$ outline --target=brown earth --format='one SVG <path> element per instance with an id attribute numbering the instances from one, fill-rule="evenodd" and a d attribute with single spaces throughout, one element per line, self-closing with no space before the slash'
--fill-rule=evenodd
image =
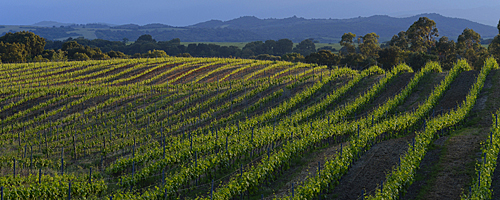
<path id="1" fill-rule="evenodd" d="M 400 112 L 404 112 L 418 108 L 419 104 L 420 103 L 424 101 L 430 94 L 437 85 L 444 79 L 447 74 L 448 73 L 431 73 L 429 76 L 423 77 L 419 83 L 419 86 L 416 87 L 412 93 L 408 96 L 406 101 L 401 105 L 397 108 L 394 110 L 398 113 Z"/>
<path id="2" fill-rule="evenodd" d="M 396 77 L 388 83 L 388 85 L 381 91 L 380 91 L 378 95 L 376 95 L 374 99 L 362 109 L 356 112 L 358 115 L 366 115 L 385 103 L 390 98 L 392 98 L 404 89 L 414 76 L 414 73 L 404 73 Z"/>
<path id="3" fill-rule="evenodd" d="M 326 199 L 359 199 L 362 195 L 364 191 L 365 194 L 373 194 L 375 190 L 379 187 L 381 182 L 385 180 L 386 174 L 392 170 L 394 166 L 398 164 L 399 160 L 399 156 L 405 153 L 408 147 L 408 143 L 414 138 L 413 134 L 405 137 L 380 142 L 376 144 L 356 162 L 352 166 L 348 173 L 342 177 L 339 184 L 334 190 L 327 194 L 328 198 Z"/>
<path id="4" fill-rule="evenodd" d="M 472 175 L 474 177 L 474 163 L 481 158 L 480 147 L 480 143 L 486 140 L 492 120 L 490 111 L 499 109 L 500 87 L 497 83 L 500 76 L 499 70 L 495 70 L 490 73 L 487 78 L 483 89 L 479 95 L 476 104 L 467 118 L 462 128 L 456 131 L 451 132 L 451 135 L 439 139 L 433 142 L 430 149 L 425 156 L 417 173 L 416 180 L 410 187 L 403 199 L 459 199 L 461 194 L 468 193 Z M 470 88 L 471 82 L 475 82 L 476 71 L 471 71 L 460 75 L 443 97 L 443 99 L 437 106 L 443 105 L 443 109 L 450 109 L 455 107 L 452 102 L 461 102 Z"/>
<path id="5" fill-rule="evenodd" d="M 330 198 L 347 199 L 358 199 L 363 193 L 368 194 L 372 194 L 379 186 L 381 182 L 385 180 L 385 175 L 392 170 L 394 165 L 397 164 L 399 156 L 405 153 L 409 143 L 413 137 L 413 134 L 402 138 L 393 139 L 376 144 L 356 162 L 345 176 L 341 180 L 339 185 L 331 192 L 326 195 Z M 457 77 L 463 80 L 458 79 L 452 83 L 449 91 L 445 92 L 445 98 L 440 101 L 440 105 L 447 106 L 449 105 L 441 102 L 443 101 L 448 102 L 453 98 L 464 97 L 468 90 L 467 90 L 462 87 L 469 87 L 473 81 L 466 81 L 471 79 L 474 80 L 474 72 Z M 402 87 L 389 86 L 393 92 L 398 92 Z M 417 88 L 428 87 L 434 86 L 431 84 L 421 84 Z M 385 99 L 390 94 L 386 95 L 380 95 L 378 99 Z M 408 82 L 398 81 L 400 85 L 406 85 Z M 407 80 L 410 80 L 412 76 L 407 76 Z M 447 94 L 452 91 L 455 94 Z M 373 102 L 383 102 L 382 100 Z M 457 92 L 461 90 L 461 94 Z"/>

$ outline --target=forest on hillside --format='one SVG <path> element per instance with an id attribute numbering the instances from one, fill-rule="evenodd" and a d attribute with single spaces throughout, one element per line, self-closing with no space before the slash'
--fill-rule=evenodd
<path id="1" fill-rule="evenodd" d="M 224 57 L 251 58 L 263 60 L 282 60 L 287 61 L 313 63 L 330 66 L 338 65 L 361 69 L 374 65 L 378 65 L 386 69 L 401 63 L 406 63 L 416 70 L 429 61 L 438 61 L 445 69 L 449 69 L 457 60 L 463 58 L 467 60 L 471 66 L 478 69 L 483 65 L 486 58 L 490 56 L 500 59 L 500 39 L 498 34 L 491 42 L 487 49 L 481 45 L 481 35 L 472 29 L 467 28 L 456 38 L 440 37 L 436 22 L 426 17 L 421 17 L 416 21 L 405 31 L 401 31 L 392 37 L 390 41 L 380 44 L 379 35 L 373 32 L 363 35 L 357 35 L 351 32 L 343 34 L 340 41 L 341 49 L 339 50 L 326 47 L 321 49 L 316 48 L 314 39 L 306 39 L 294 46 L 293 40 L 287 39 L 248 42 L 242 49 L 235 46 L 225 46 L 200 43 L 196 44 L 182 45 L 178 38 L 167 41 L 157 41 L 150 35 L 142 35 L 135 41 L 131 43 L 127 40 L 121 41 L 111 41 L 99 39 L 90 40 L 82 38 L 72 38 L 62 41 L 55 41 L 47 40 L 31 32 L 24 32 L 8 33 L 0 38 L 0 58 L 2 62 L 22 62 L 60 60 L 82 60 L 95 59 L 157 57 L 175 56 L 182 57 Z"/>

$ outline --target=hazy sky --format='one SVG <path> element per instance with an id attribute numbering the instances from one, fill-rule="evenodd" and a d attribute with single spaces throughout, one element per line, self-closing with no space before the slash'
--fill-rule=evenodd
<path id="1" fill-rule="evenodd" d="M 255 16 L 261 18 L 284 18 L 294 16 L 308 18 L 349 18 L 361 16 L 365 17 L 375 15 L 388 15 L 396 17 L 404 17 L 422 13 L 437 13 L 447 16 L 467 19 L 485 24 L 496 26 L 500 18 L 500 0 L 481 0 L 477 1 L 465 0 L 307 0 L 251 0 L 247 1 L 239 0 L 143 0 L 139 1 L 127 0 L 17 0 L 3 0 L 0 4 L 2 8 L 0 15 L 0 25 L 28 25 L 43 21 L 56 21 L 66 23 L 76 23 L 80 24 L 101 22 L 113 24 L 124 24 L 133 23 L 142 25 L 152 23 L 160 23 L 177 26 L 185 26 L 213 19 L 228 20 L 242 16 Z"/>

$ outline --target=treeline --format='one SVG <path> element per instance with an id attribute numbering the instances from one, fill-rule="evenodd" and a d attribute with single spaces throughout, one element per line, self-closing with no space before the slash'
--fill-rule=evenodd
<path id="1" fill-rule="evenodd" d="M 428 60 L 439 61 L 444 69 L 449 69 L 457 59 L 465 58 L 476 69 L 480 68 L 487 57 L 491 56 L 500 59 L 500 36 L 496 36 L 491 42 L 488 48 L 481 46 L 481 36 L 473 30 L 466 28 L 460 36 L 454 41 L 446 37 L 439 37 L 439 33 L 435 22 L 425 17 L 421 17 L 406 30 L 394 35 L 391 40 L 380 45 L 378 40 L 379 36 L 375 33 L 370 33 L 363 36 L 357 36 L 352 33 L 344 33 L 339 45 L 343 46 L 337 53 L 335 49 L 316 49 L 313 39 L 306 39 L 296 45 L 290 40 L 286 39 L 248 42 L 242 49 L 235 46 L 224 46 L 200 43 L 196 44 L 182 45 L 180 39 L 173 39 L 169 41 L 157 41 L 150 35 L 142 35 L 135 41 L 130 43 L 126 38 L 121 42 L 98 39 L 92 40 L 81 38 L 70 38 L 64 41 L 54 41 L 46 40 L 30 32 L 8 33 L 0 38 L 0 61 L 5 62 L 45 61 L 54 60 L 79 60 L 98 59 L 178 56 L 183 57 L 229 57 L 250 58 L 266 60 L 283 60 L 295 62 L 305 62 L 331 66 L 340 65 L 360 69 L 375 65 L 388 69 L 397 64 L 403 62 L 409 64 L 412 68 L 417 69 L 424 65 Z M 500 21 L 498 29 L 500 34 Z"/>
<path id="2" fill-rule="evenodd" d="M 283 55 L 291 53 L 298 53 L 302 55 L 307 55 L 317 50 L 312 39 L 307 39 L 301 42 L 294 48 L 294 44 L 291 40 L 287 39 L 260 41 L 249 42 L 242 48 L 234 46 L 223 46 L 215 44 L 208 44 L 202 43 L 185 45 L 181 45 L 180 39 L 173 39 L 169 41 L 157 41 L 150 35 L 142 35 L 137 40 L 130 44 L 125 38 L 122 42 L 98 39 L 90 40 L 82 38 L 70 38 L 64 41 L 48 41 L 44 49 L 56 51 L 60 49 L 64 50 L 63 46 L 67 43 L 71 42 L 75 42 L 81 45 L 93 48 L 98 48 L 103 52 L 111 52 L 109 51 L 121 52 L 133 58 L 142 57 L 147 57 L 152 51 L 164 51 L 167 55 L 174 56 L 216 57 L 231 57 L 264 59 L 281 60 Z M 327 47 L 328 50 L 336 50 L 329 48 Z"/>

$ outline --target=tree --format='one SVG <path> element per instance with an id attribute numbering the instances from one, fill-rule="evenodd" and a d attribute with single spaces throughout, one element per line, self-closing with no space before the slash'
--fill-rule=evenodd
<path id="1" fill-rule="evenodd" d="M 16 43 L 5 43 L 2 41 L 0 41 L 0 57 L 2 62 L 26 62 L 28 58 L 28 52 L 26 51 L 26 47 L 24 44 Z"/>
<path id="2" fill-rule="evenodd" d="M 344 47 L 341 49 L 341 53 L 344 55 L 351 53 L 356 53 L 356 48 L 353 41 L 356 36 L 356 35 L 350 32 L 348 33 L 344 33 L 340 42 L 340 45 Z"/>
<path id="3" fill-rule="evenodd" d="M 23 44 L 26 52 L 26 58 L 33 58 L 37 55 L 40 55 L 44 49 L 46 43 L 45 39 L 31 32 L 26 31 L 22 31 L 20 32 L 10 33 L 10 32 L 5 34 L 4 36 L 0 37 L 0 41 L 6 43 L 14 43 Z"/>
<path id="4" fill-rule="evenodd" d="M 288 53 L 281 56 L 281 58 L 283 61 L 298 62 L 303 62 L 305 58 L 304 57 L 304 56 L 298 53 L 292 52 L 294 53 Z"/>
<path id="5" fill-rule="evenodd" d="M 55 51 L 52 55 L 50 59 L 52 61 L 66 61 L 67 59 L 67 55 L 66 57 L 67 52 L 60 49 L 56 51 Z"/>
<path id="6" fill-rule="evenodd" d="M 365 59 L 362 54 L 352 53 L 348 53 L 350 54 L 345 55 L 341 58 L 340 63 L 341 65 L 345 65 L 349 66 L 353 68 L 359 68 L 360 63 L 361 63 L 361 65 L 364 60 Z"/>
<path id="7" fill-rule="evenodd" d="M 429 51 L 432 46 L 434 46 L 435 38 L 439 36 L 438 31 L 436 27 L 436 23 L 432 20 L 426 17 L 420 17 L 419 20 L 413 23 L 406 32 L 410 43 L 411 44 L 410 49 L 413 51 Z"/>
<path id="8" fill-rule="evenodd" d="M 408 50 L 409 46 L 408 36 L 407 35 L 405 31 L 401 31 L 396 35 L 393 36 L 391 40 L 390 40 L 388 44 L 391 46 L 395 46 L 400 48 L 402 50 Z"/>
<path id="9" fill-rule="evenodd" d="M 188 53 L 184 53 L 176 55 L 176 57 L 193 57 Z"/>
<path id="10" fill-rule="evenodd" d="M 497 25 L 497 29 L 499 30 L 499 35 L 500 33 L 500 19 L 499 22 Z"/>
<path id="11" fill-rule="evenodd" d="M 88 55 L 84 53 L 77 52 L 73 55 L 73 59 L 81 61 L 88 60 L 90 59 Z"/>
<path id="12" fill-rule="evenodd" d="M 281 39 L 277 41 L 276 44 L 274 51 L 275 55 L 284 55 L 284 54 L 292 52 L 293 48 L 293 42 L 291 40 L 287 39 Z"/>
<path id="13" fill-rule="evenodd" d="M 161 57 L 159 58 L 166 57 L 168 56 L 165 51 L 161 50 L 152 50 L 154 51 L 149 51 L 146 53 L 141 56 L 143 57 L 150 58 L 154 58 Z"/>
<path id="14" fill-rule="evenodd" d="M 263 54 L 267 54 L 274 55 L 274 50 L 276 46 L 276 41 L 272 40 L 266 40 L 263 45 L 263 52 L 260 53 Z"/>
<path id="15" fill-rule="evenodd" d="M 486 58 L 487 50 L 480 45 L 481 38 L 480 34 L 471 29 L 466 28 L 461 35 L 458 36 L 456 47 L 457 52 L 461 57 L 466 59 L 472 67 L 476 70 L 480 70 Z"/>
<path id="16" fill-rule="evenodd" d="M 496 59 L 499 64 L 500 62 L 500 34 L 494 37 L 494 38 L 488 47 L 488 52 Z"/>
<path id="17" fill-rule="evenodd" d="M 454 63 L 456 59 L 456 53 L 455 48 L 456 50 L 456 45 L 454 41 L 453 40 L 449 40 L 446 36 L 442 36 L 436 44 L 435 50 L 434 54 L 438 56 L 442 68 L 448 70 L 452 68 Z"/>
<path id="18" fill-rule="evenodd" d="M 256 41 L 248 43 L 242 48 L 242 57 L 244 58 L 248 58 L 259 54 L 263 54 L 265 53 L 264 48 L 264 43 L 261 41 Z"/>
<path id="19" fill-rule="evenodd" d="M 103 53 L 100 49 L 96 47 L 84 46 L 80 44 L 79 44 L 75 41 L 70 41 L 63 43 L 62 48 L 63 51 L 66 51 L 69 59 L 80 60 L 86 60 L 91 58 L 92 59 L 108 59 L 109 57 L 107 54 Z M 88 57 L 86 57 L 80 54 L 84 54 Z"/>
<path id="20" fill-rule="evenodd" d="M 156 43 L 156 42 L 152 37 L 151 35 L 147 34 L 143 35 L 141 35 L 136 41 L 136 43 Z"/>
<path id="21" fill-rule="evenodd" d="M 308 39 L 301 41 L 294 49 L 293 51 L 300 54 L 305 55 L 309 55 L 311 53 L 316 52 L 316 50 L 314 42 Z"/>
<path id="22" fill-rule="evenodd" d="M 397 65 L 398 64 L 403 61 L 403 55 L 402 51 L 400 47 L 393 45 L 395 46 L 391 46 L 381 49 L 378 54 L 379 54 L 379 58 L 377 60 L 384 70 L 391 70 L 393 66 Z"/>
<path id="23" fill-rule="evenodd" d="M 75 41 L 71 41 L 63 43 L 61 50 L 66 51 L 70 50 L 71 49 L 77 49 L 84 48 L 84 46 L 79 44 Z"/>
<path id="24" fill-rule="evenodd" d="M 379 45 L 378 44 L 378 40 L 379 36 L 377 34 L 373 33 L 369 33 L 364 36 L 360 37 L 362 39 L 362 43 L 359 46 L 359 48 L 362 54 L 367 58 L 373 59 L 374 60 L 378 58 L 379 57 L 378 52 L 380 49 Z"/>
<path id="25" fill-rule="evenodd" d="M 270 55 L 268 54 L 260 54 L 254 57 L 252 57 L 253 59 L 264 60 L 270 60 L 274 61 L 281 60 L 281 57 L 277 56 Z"/>
<path id="26" fill-rule="evenodd" d="M 407 64 L 415 71 L 417 71 L 424 67 L 427 62 L 432 61 L 437 61 L 438 59 L 438 57 L 437 56 L 432 54 L 428 54 L 424 52 L 419 51 L 417 52 L 411 52 L 408 57 Z"/>
<path id="27" fill-rule="evenodd" d="M 126 58 L 129 57 L 125 54 L 119 51 L 115 51 L 111 50 L 112 51 L 107 52 L 107 55 L 111 58 Z"/>
<path id="28" fill-rule="evenodd" d="M 320 65 L 326 65 L 330 67 L 331 67 L 338 64 L 340 60 L 340 57 L 336 55 L 329 51 L 325 50 L 320 50 L 320 51 L 312 53 L 309 55 L 305 57 L 305 61 L 309 63 L 316 63 Z"/>

